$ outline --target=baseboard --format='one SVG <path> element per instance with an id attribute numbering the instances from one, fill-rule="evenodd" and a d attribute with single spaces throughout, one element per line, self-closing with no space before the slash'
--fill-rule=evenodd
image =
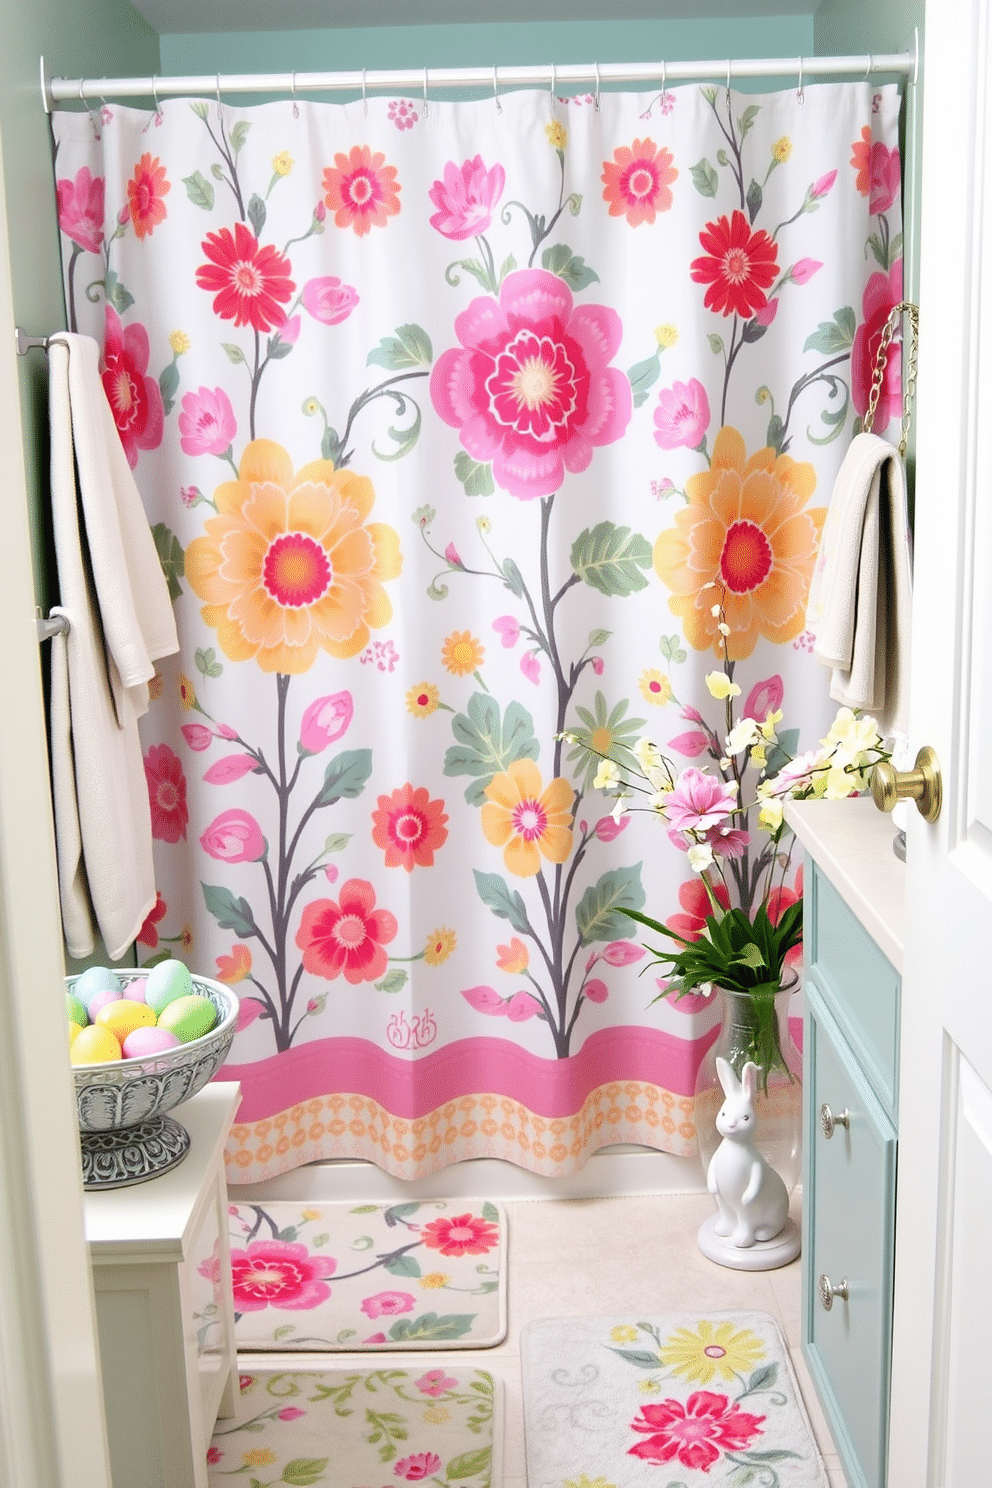
<path id="1" fill-rule="evenodd" d="M 484 1196 L 499 1199 L 564 1199 L 671 1193 L 698 1193 L 706 1191 L 699 1161 L 651 1149 L 626 1146 L 603 1149 L 592 1156 L 579 1173 L 566 1177 L 547 1177 L 497 1159 L 477 1159 L 454 1164 L 423 1179 L 410 1181 L 394 1177 L 369 1162 L 335 1160 L 306 1165 L 257 1185 L 229 1185 L 232 1199 L 243 1201 L 283 1200 L 320 1202 L 343 1200 L 370 1201 L 452 1199 Z"/>

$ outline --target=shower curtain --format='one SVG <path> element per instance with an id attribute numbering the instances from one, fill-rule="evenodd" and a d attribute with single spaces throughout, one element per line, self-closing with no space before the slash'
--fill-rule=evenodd
<path id="1" fill-rule="evenodd" d="M 237 988 L 242 1014 L 226 1074 L 245 1092 L 227 1160 L 232 1183 L 257 1181 L 319 1157 L 366 1158 L 405 1178 L 469 1157 L 496 1156 L 548 1175 L 571 1173 L 602 1146 L 632 1142 L 688 1156 L 694 1149 L 692 1081 L 716 1015 L 700 998 L 663 1002 L 625 906 L 698 930 L 706 909 L 701 883 L 649 813 L 615 817 L 582 744 L 616 755 L 648 736 L 681 764 L 707 764 L 721 719 L 703 677 L 724 663 L 713 596 L 725 598 L 729 652 L 745 715 L 782 710 L 781 743 L 791 753 L 816 743 L 834 716 L 804 622 L 809 580 L 834 473 L 867 405 L 873 349 L 902 288 L 897 88 L 856 82 L 744 95 L 716 86 L 559 98 L 534 90 L 458 103 L 399 97 L 333 104 L 286 100 L 245 108 L 189 97 L 148 112 L 114 106 L 52 116 L 68 322 L 100 343 L 105 388 L 148 511 L 175 603 L 182 653 L 163 665 L 142 737 L 156 849 L 158 900 L 139 937 L 142 960 L 170 955 Z M 899 347 L 890 355 L 876 429 L 899 412 Z M 802 893 L 795 859 L 783 895 Z"/>

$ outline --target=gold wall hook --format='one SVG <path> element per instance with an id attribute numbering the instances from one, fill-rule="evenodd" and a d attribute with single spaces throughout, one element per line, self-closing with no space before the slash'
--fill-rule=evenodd
<path id="1" fill-rule="evenodd" d="M 914 768 L 906 771 L 896 770 L 889 761 L 877 764 L 872 774 L 871 789 L 873 799 L 878 810 L 890 812 L 900 799 L 913 799 L 921 815 L 929 822 L 937 821 L 942 805 L 942 783 L 937 756 L 931 747 L 923 745 L 918 752 Z"/>

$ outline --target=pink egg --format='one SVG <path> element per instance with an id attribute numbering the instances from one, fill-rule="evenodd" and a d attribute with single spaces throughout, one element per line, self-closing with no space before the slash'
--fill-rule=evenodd
<path id="1" fill-rule="evenodd" d="M 91 998 L 88 1004 L 88 1009 L 91 1023 L 95 1022 L 97 1013 L 109 1003 L 122 1000 L 121 991 L 107 988 L 96 992 Z"/>
<path id="2" fill-rule="evenodd" d="M 167 1029 L 154 1026 L 138 1027 L 126 1036 L 122 1049 L 125 1058 L 139 1058 L 164 1052 L 180 1045 L 180 1040 Z"/>
<path id="3" fill-rule="evenodd" d="M 124 984 L 123 997 L 128 1000 L 145 1003 L 146 997 L 147 977 L 141 977 Z"/>

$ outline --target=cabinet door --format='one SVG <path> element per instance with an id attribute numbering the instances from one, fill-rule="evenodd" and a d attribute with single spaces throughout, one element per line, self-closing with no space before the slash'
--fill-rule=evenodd
<path id="1" fill-rule="evenodd" d="M 884 1488 L 890 1373 L 896 1134 L 831 1016 L 812 992 L 806 1034 L 806 1170 L 804 1184 L 804 1350 L 852 1484 L 862 1488 Z M 825 1103 L 836 1117 L 848 1113 L 848 1127 L 837 1123 L 829 1140 L 821 1128 L 820 1109 Z M 821 1276 L 836 1288 L 846 1285 L 847 1299 L 835 1295 L 828 1311 L 820 1297 Z"/>

